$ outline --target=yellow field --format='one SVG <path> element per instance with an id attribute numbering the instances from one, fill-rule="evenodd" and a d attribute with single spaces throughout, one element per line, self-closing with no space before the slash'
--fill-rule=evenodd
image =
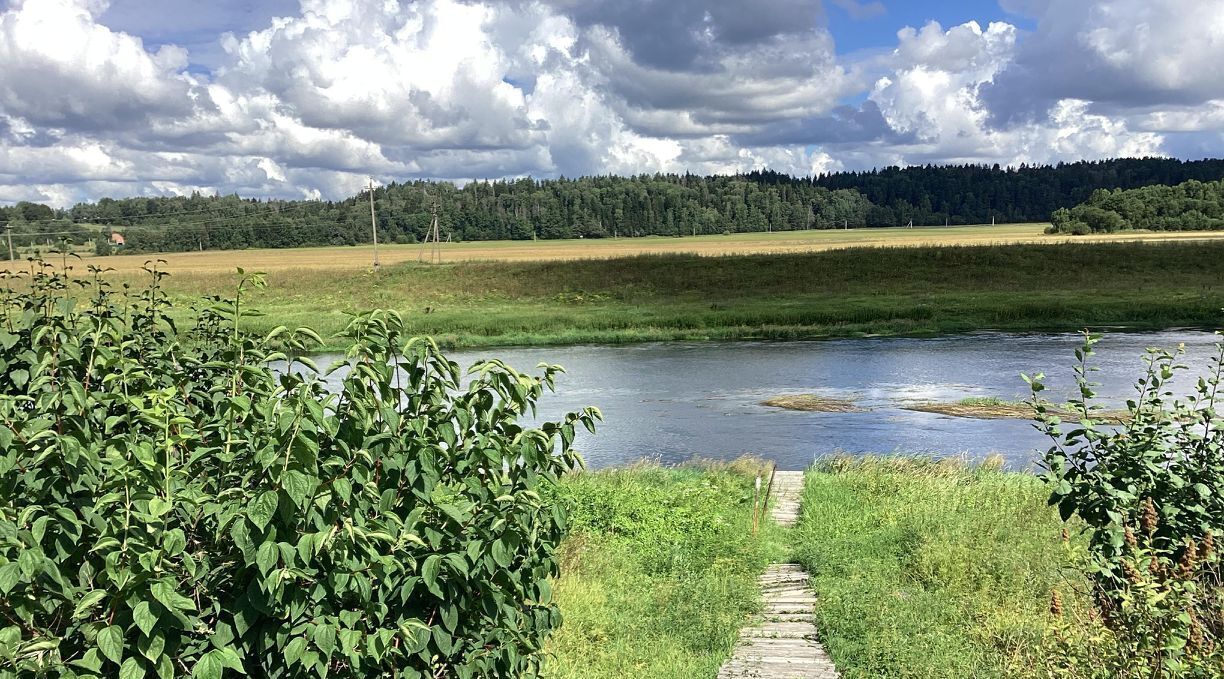
<path id="1" fill-rule="evenodd" d="M 1224 232 L 1134 232 L 1085 236 L 1045 235 L 1045 223 L 1018 224 L 919 228 L 884 228 L 737 234 L 675 238 L 659 237 L 549 241 L 486 241 L 440 244 L 440 255 L 443 262 L 470 261 L 512 261 L 598 259 L 645 254 L 676 253 L 719 255 L 816 251 L 857 247 L 1118 241 L 1224 240 Z M 373 260 L 373 247 L 368 246 L 224 251 L 127 255 L 71 260 L 79 273 L 88 263 L 112 268 L 121 273 L 136 272 L 153 257 L 168 261 L 167 269 L 179 273 L 231 272 L 238 266 L 251 271 L 352 269 L 369 268 Z M 422 249 L 419 245 L 381 245 L 378 252 L 383 265 L 417 261 Z M 60 258 L 53 256 L 47 259 L 56 264 Z M 12 263 L 0 262 L 0 270 Z"/>

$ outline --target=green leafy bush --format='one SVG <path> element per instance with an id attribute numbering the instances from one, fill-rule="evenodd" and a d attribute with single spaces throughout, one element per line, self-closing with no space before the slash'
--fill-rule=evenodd
<path id="1" fill-rule="evenodd" d="M 1216 544 L 1224 532 L 1224 424 L 1216 405 L 1224 369 L 1224 342 L 1190 395 L 1177 399 L 1169 385 L 1180 365 L 1181 351 L 1149 350 L 1146 371 L 1136 383 L 1137 395 L 1126 403 L 1131 417 L 1121 426 L 1100 426 L 1101 407 L 1095 404 L 1090 361 L 1097 338 L 1089 334 L 1076 354 L 1079 397 L 1070 404 L 1080 422 L 1066 432 L 1052 405 L 1041 399 L 1042 376 L 1031 378 L 1034 405 L 1042 428 L 1055 442 L 1043 458 L 1051 505 L 1057 505 L 1064 520 L 1077 516 L 1086 524 L 1088 539 L 1084 551 L 1072 562 L 1092 580 L 1092 608 L 1088 620 L 1056 623 L 1055 635 L 1066 676 L 1138 677 L 1143 676 L 1221 676 L 1224 672 L 1224 611 L 1222 607 L 1221 560 Z"/>
<path id="2" fill-rule="evenodd" d="M 530 429 L 519 424 L 561 368 L 546 365 L 541 376 L 522 375 L 497 360 L 476 364 L 467 377 L 427 339 L 406 338 L 398 315 L 377 311 L 355 316 L 342 334 L 349 347 L 334 369 L 343 372 L 340 390 L 329 393 L 304 351 L 321 340 L 312 330 L 278 328 L 260 338 L 244 334 L 243 292 L 263 278 L 244 275 L 232 300 L 213 299 L 190 332 L 176 333 L 160 283 L 164 274 L 153 265 L 146 290 L 115 293 L 96 269 L 84 286 L 90 301 L 78 309 L 68 279 L 39 268 L 9 284 L 0 302 L 0 676 L 218 677 L 228 672 L 266 677 L 515 676 L 537 672 L 542 639 L 560 623 L 548 580 L 557 573 L 556 547 L 566 531 L 566 513 L 539 494 L 582 460 L 572 448 L 576 424 L 592 429 L 599 413 L 591 408 Z"/>

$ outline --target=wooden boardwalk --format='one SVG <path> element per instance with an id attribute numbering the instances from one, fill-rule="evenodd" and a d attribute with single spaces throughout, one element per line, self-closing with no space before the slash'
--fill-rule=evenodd
<path id="1" fill-rule="evenodd" d="M 717 679 L 837 679 L 840 675 L 817 639 L 813 611 L 816 600 L 808 585 L 808 575 L 797 564 L 772 564 L 760 578 L 765 607 L 760 620 L 743 630 L 734 654 L 720 669 Z M 797 519 L 803 482 L 803 472 L 778 472 L 775 479 L 771 516 L 783 527 L 792 527 Z"/>

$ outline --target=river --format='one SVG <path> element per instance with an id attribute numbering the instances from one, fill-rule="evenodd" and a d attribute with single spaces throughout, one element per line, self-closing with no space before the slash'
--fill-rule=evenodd
<path id="1" fill-rule="evenodd" d="M 838 454 L 929 454 L 978 460 L 997 453 L 1014 469 L 1029 469 L 1049 443 L 1028 421 L 971 419 L 906 410 L 904 404 L 925 401 L 954 401 L 979 395 L 1023 400 L 1029 393 L 1019 374 L 1045 372 L 1050 400 L 1065 400 L 1074 394 L 1073 366 L 1080 335 L 978 333 L 936 338 L 873 338 L 778 342 L 678 342 L 631 345 L 510 348 L 452 351 L 448 355 L 465 367 L 482 358 L 497 357 L 524 371 L 542 362 L 559 363 L 568 371 L 558 379 L 558 390 L 541 401 L 542 418 L 591 404 L 600 408 L 606 418 L 594 436 L 582 432 L 577 444 L 590 468 L 612 467 L 645 458 L 671 463 L 695 458 L 730 459 L 749 453 L 772 459 L 784 470 L 801 470 L 817 458 Z M 1195 373 L 1206 370 L 1217 336 L 1203 331 L 1181 330 L 1155 333 L 1109 333 L 1097 346 L 1095 381 L 1104 404 L 1118 406 L 1132 393 L 1146 347 L 1174 348 L 1185 343 L 1185 362 L 1198 370 L 1184 371 L 1175 381 L 1181 394 L 1193 387 Z M 870 410 L 852 413 L 797 412 L 764 406 L 759 402 L 775 395 L 809 393 L 853 400 Z"/>

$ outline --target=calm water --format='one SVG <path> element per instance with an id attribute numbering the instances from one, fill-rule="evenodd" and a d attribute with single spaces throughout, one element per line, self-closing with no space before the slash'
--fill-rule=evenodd
<path id="1" fill-rule="evenodd" d="M 556 392 L 542 400 L 541 415 L 547 418 L 588 404 L 600 407 L 606 419 L 595 436 L 580 435 L 578 446 L 592 469 L 648 458 L 671 462 L 697 457 L 729 459 L 751 452 L 777 461 L 782 469 L 802 469 L 816 458 L 834 453 L 922 453 L 980 458 L 998 453 L 1017 469 L 1030 465 L 1047 441 L 1025 421 L 964 419 L 905 410 L 899 406 L 917 401 L 953 401 L 972 396 L 1027 397 L 1027 388 L 1019 374 L 1045 372 L 1051 401 L 1072 397 L 1072 366 L 1079 335 L 1017 335 L 986 333 L 931 339 L 893 338 L 790 342 L 719 342 L 496 349 L 451 352 L 450 356 L 465 367 L 480 358 L 497 357 L 524 371 L 544 361 L 567 367 Z M 1215 334 L 1196 331 L 1108 335 L 1097 347 L 1095 379 L 1105 402 L 1120 403 L 1132 392 L 1146 346 L 1173 347 L 1184 341 L 1188 364 L 1205 367 L 1214 350 Z M 854 400 L 871 411 L 845 414 L 789 411 L 758 405 L 764 398 L 791 393 L 812 393 Z M 1175 380 L 1183 392 L 1193 386 L 1192 370 Z"/>

